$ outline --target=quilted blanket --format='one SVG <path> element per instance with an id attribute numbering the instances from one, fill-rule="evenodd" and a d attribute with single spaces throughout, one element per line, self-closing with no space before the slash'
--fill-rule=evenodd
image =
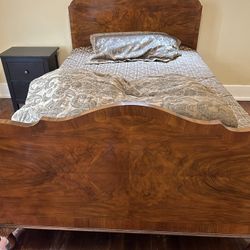
<path id="1" fill-rule="evenodd" d="M 225 125 L 231 127 L 237 127 L 238 123 L 233 111 L 225 101 L 217 96 L 213 89 L 199 83 L 199 79 L 175 74 L 169 74 L 161 76 L 148 77 L 137 80 L 128 81 L 121 77 L 98 73 L 83 69 L 59 69 L 34 80 L 31 84 L 25 105 L 13 115 L 12 120 L 20 122 L 29 123 L 37 122 L 43 117 L 50 117 L 55 118 L 70 117 L 81 113 L 104 105 L 125 102 L 140 102 L 162 107 L 187 117 L 202 120 L 219 120 Z"/>

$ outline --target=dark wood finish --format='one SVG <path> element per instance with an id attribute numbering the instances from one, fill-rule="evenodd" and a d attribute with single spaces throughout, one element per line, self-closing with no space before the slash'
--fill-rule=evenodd
<path id="1" fill-rule="evenodd" d="M 116 105 L 88 112 L 72 119 L 43 120 L 33 126 L 29 126 L 8 121 L 1 121 L 0 130 L 0 225 L 23 226 L 29 228 L 59 228 L 79 230 L 153 233 L 168 234 L 250 236 L 250 167 L 250 129 L 233 129 L 229 130 L 214 122 L 202 122 L 184 118 L 161 109 L 138 104 Z"/>
<path id="2" fill-rule="evenodd" d="M 22 237 L 21 243 L 17 250 L 29 250 L 33 249 L 40 250 L 64 250 L 68 249 L 81 250 L 237 250 L 245 250 L 247 245 L 246 241 L 242 239 L 214 238 L 193 237 L 165 236 L 147 235 L 125 234 L 92 233 L 84 232 L 53 231 L 38 230 L 27 230 Z"/>
<path id="3" fill-rule="evenodd" d="M 140 31 L 153 31 L 164 32 L 177 37 L 181 40 L 183 44 L 195 49 L 196 49 L 197 45 L 202 8 L 199 0 L 127 0 L 73 0 L 69 8 L 73 49 L 74 48 L 90 45 L 89 36 L 94 33 L 113 32 Z"/>
<path id="4" fill-rule="evenodd" d="M 58 68 L 57 52 L 58 48 L 56 47 L 13 47 L 0 54 L 3 65 L 11 96 L 14 110 L 20 109 L 20 104 L 24 104 L 26 99 L 30 82 L 36 78 L 42 75 Z"/>
<path id="5" fill-rule="evenodd" d="M 239 103 L 250 115 L 250 101 L 240 101 Z"/>

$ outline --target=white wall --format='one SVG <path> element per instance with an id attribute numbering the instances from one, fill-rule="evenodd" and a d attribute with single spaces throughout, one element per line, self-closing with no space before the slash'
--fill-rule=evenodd
<path id="1" fill-rule="evenodd" d="M 250 85 L 250 23 L 250 0 L 201 0 L 203 7 L 203 16 L 201 26 L 198 50 L 212 70 L 213 70 L 221 82 L 225 84 L 244 85 Z M 0 0 L 0 51 L 2 52 L 12 46 L 60 46 L 60 61 L 64 60 L 71 50 L 71 43 L 68 13 L 68 6 L 72 0 Z M 0 65 L 0 83 L 6 82 L 1 65 Z M 2 88 L 0 87 L 0 93 Z"/>
<path id="2" fill-rule="evenodd" d="M 250 85 L 250 8 L 250 0 L 201 0 L 203 7 L 203 14 L 200 33 L 200 37 L 198 46 L 198 50 L 220 81 L 225 84 L 235 84 Z"/>

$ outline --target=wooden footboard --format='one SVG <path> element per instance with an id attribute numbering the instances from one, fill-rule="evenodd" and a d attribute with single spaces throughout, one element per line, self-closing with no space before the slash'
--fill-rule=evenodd
<path id="1" fill-rule="evenodd" d="M 229 130 L 215 122 L 199 122 L 181 117 L 154 107 L 132 104 L 111 106 L 86 113 L 69 120 L 43 120 L 32 127 L 2 120 L 0 126 L 0 226 L 21 226 L 29 228 L 56 228 L 77 230 L 120 231 L 167 234 L 218 235 L 250 236 L 250 130 Z"/>

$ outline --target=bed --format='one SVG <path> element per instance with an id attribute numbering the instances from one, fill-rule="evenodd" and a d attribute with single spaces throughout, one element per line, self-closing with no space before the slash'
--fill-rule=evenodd
<path id="1" fill-rule="evenodd" d="M 0 226 L 5 227 L 20 227 L 24 228 L 114 232 L 225 236 L 244 237 L 250 236 L 250 136 L 249 117 L 232 98 L 230 94 L 219 84 L 214 76 L 195 51 L 197 44 L 202 7 L 198 0 L 114 0 L 73 0 L 69 8 L 72 40 L 74 51 L 61 67 L 62 69 L 77 68 L 86 68 L 111 74 L 117 73 L 128 79 L 138 79 L 141 75 L 170 71 L 200 78 L 204 86 L 209 86 L 231 106 L 239 124 L 238 128 L 225 127 L 219 121 L 203 121 L 184 117 L 168 110 L 144 103 L 128 102 L 111 104 L 86 111 L 73 117 L 61 118 L 44 118 L 35 124 L 28 124 L 5 120 L 0 120 Z M 143 63 L 134 63 L 99 65 L 86 65 L 84 62 L 92 52 L 88 48 L 90 34 L 101 32 L 121 32 L 138 30 L 165 32 L 182 40 L 184 46 L 188 46 L 191 50 L 184 47 L 181 58 L 167 64 L 149 63 L 145 74 Z"/>

